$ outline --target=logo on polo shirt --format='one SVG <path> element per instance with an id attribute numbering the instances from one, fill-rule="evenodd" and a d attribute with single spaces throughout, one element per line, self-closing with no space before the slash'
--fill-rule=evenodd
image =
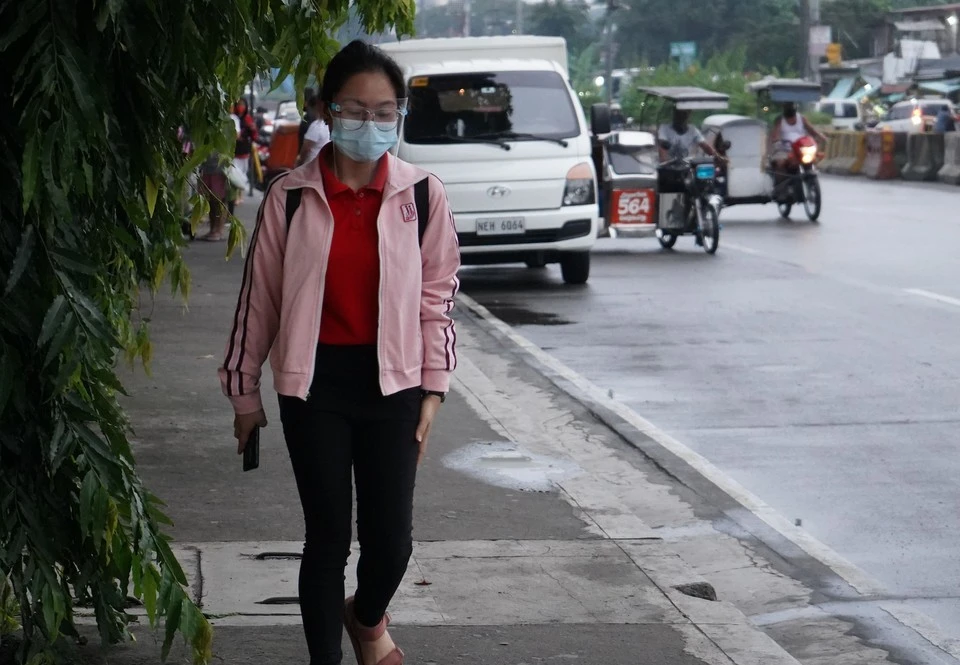
<path id="1" fill-rule="evenodd" d="M 410 222 L 417 221 L 417 217 L 416 208 L 413 203 L 406 203 L 401 206 L 401 209 L 404 222 Z"/>

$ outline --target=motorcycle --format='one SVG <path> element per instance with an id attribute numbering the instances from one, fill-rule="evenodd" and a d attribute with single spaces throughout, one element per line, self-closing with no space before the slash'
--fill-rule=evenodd
<path id="1" fill-rule="evenodd" d="M 817 163 L 823 159 L 824 155 L 814 139 L 808 136 L 802 136 L 790 145 L 785 170 L 778 172 L 771 167 L 771 173 L 774 178 L 774 188 L 772 197 L 777 203 L 781 217 L 788 219 L 794 204 L 803 204 L 808 219 L 815 222 L 819 218 L 822 202 Z"/>
<path id="2" fill-rule="evenodd" d="M 680 194 L 666 211 L 665 220 L 658 225 L 656 235 L 662 247 L 669 249 L 674 246 L 679 235 L 691 234 L 695 236 L 697 244 L 708 254 L 713 254 L 718 250 L 720 233 L 719 214 L 723 199 L 716 191 L 717 168 L 712 158 L 675 158 L 661 164 L 658 169 L 659 190 L 662 200 L 664 194 L 675 193 Z"/>

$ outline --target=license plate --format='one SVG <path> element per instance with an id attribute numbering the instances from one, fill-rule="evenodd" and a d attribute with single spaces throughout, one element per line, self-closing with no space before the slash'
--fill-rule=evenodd
<path id="1" fill-rule="evenodd" d="M 706 180 L 714 179 L 716 170 L 714 164 L 699 164 L 696 168 L 696 175 L 697 179 Z"/>
<path id="2" fill-rule="evenodd" d="M 476 229 L 477 235 L 522 235 L 525 231 L 524 218 L 516 217 L 512 218 L 478 219 L 476 222 Z"/>
<path id="3" fill-rule="evenodd" d="M 614 190 L 613 195 L 612 207 L 613 217 L 612 224 L 651 224 L 655 222 L 655 192 L 651 189 L 637 189 L 635 190 Z"/>

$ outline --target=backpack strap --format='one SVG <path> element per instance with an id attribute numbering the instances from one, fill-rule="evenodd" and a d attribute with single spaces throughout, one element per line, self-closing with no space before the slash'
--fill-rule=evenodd
<path id="1" fill-rule="evenodd" d="M 429 179 L 425 178 L 414 185 L 414 198 L 418 221 L 418 234 L 419 242 L 421 246 L 427 225 L 429 221 Z"/>
<path id="2" fill-rule="evenodd" d="M 301 202 L 302 196 L 302 189 L 288 189 L 286 193 L 285 215 L 287 232 L 289 232 L 293 217 Z"/>

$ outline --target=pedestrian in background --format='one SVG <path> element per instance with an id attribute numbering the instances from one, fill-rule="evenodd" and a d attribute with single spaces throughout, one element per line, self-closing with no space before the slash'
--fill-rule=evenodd
<path id="1" fill-rule="evenodd" d="M 283 429 L 304 512 L 306 535 L 299 582 L 300 605 L 311 665 L 337 665 L 342 662 L 341 639 L 345 625 L 359 665 L 402 665 L 404 656 L 388 635 L 386 610 L 405 573 L 412 550 L 412 508 L 416 472 L 456 365 L 454 324 L 450 316 L 458 286 L 459 252 L 453 218 L 440 180 L 387 152 L 396 144 L 407 103 L 403 74 L 398 65 L 378 48 L 355 40 L 334 56 L 324 76 L 320 99 L 332 138 L 315 159 L 275 179 L 266 192 L 251 241 L 236 313 L 219 377 L 236 413 L 234 431 L 240 453 L 255 427 L 267 425 L 260 394 L 261 365 L 270 354 Z M 352 478 L 356 480 L 358 537 L 360 545 L 356 595 L 345 599 L 344 572 L 351 545 Z"/>
<path id="2" fill-rule="evenodd" d="M 937 115 L 934 128 L 935 133 L 943 134 L 944 133 L 956 131 L 956 123 L 955 119 L 947 106 L 943 105 Z"/>
<path id="3" fill-rule="evenodd" d="M 330 140 L 330 132 L 327 123 L 320 115 L 320 111 L 319 107 L 322 106 L 318 97 L 314 97 L 311 101 L 311 110 L 314 118 L 316 118 L 310 125 L 304 137 L 297 160 L 297 166 L 310 162 L 318 156 L 321 150 Z"/>
<path id="4" fill-rule="evenodd" d="M 307 87 L 304 92 L 304 114 L 300 124 L 298 136 L 298 150 L 302 149 L 306 133 L 311 125 L 317 118 L 314 113 L 316 93 L 313 88 Z"/>
<path id="5" fill-rule="evenodd" d="M 235 104 L 233 113 L 239 120 L 239 131 L 235 149 L 234 166 L 246 177 L 249 173 L 249 163 L 254 144 L 258 137 L 257 125 L 245 99 L 240 99 Z M 242 188 L 238 188 L 235 201 L 238 203 L 242 202 Z"/>

